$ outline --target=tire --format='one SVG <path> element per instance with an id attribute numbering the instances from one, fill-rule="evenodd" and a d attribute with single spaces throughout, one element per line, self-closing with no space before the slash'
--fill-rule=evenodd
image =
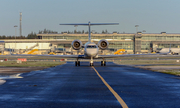
<path id="1" fill-rule="evenodd" d="M 94 66 L 93 63 L 90 63 L 90 66 Z"/>
<path id="2" fill-rule="evenodd" d="M 103 66 L 103 61 L 101 61 L 101 66 Z"/>
<path id="3" fill-rule="evenodd" d="M 106 61 L 104 61 L 104 66 L 106 66 Z"/>
<path id="4" fill-rule="evenodd" d="M 78 66 L 80 66 L 80 61 L 78 61 Z"/>

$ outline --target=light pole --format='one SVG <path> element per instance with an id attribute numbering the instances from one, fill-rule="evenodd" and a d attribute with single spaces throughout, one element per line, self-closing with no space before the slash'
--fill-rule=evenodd
<path id="1" fill-rule="evenodd" d="M 135 25 L 136 29 L 136 34 L 138 31 L 138 29 L 139 25 Z"/>
<path id="2" fill-rule="evenodd" d="M 19 26 L 15 25 L 14 28 L 15 26 L 15 40 L 16 38 L 16 28 Z"/>
<path id="3" fill-rule="evenodd" d="M 144 32 L 146 32 L 146 30 L 141 31 Z"/>
<path id="4" fill-rule="evenodd" d="M 74 25 L 75 29 L 76 34 L 75 32 L 76 35 L 77 32 L 77 26 L 79 25 Z"/>
<path id="5" fill-rule="evenodd" d="M 94 34 L 95 34 L 95 30 L 90 31 Z"/>
<path id="6" fill-rule="evenodd" d="M 134 36 L 134 54 L 136 54 L 138 50 L 138 46 L 137 48 L 138 44 L 137 42 L 139 41 L 136 41 L 136 36 L 138 35 L 137 31 L 138 33 L 138 29 L 139 25 L 135 25 L 136 29 L 136 34 Z"/>
<path id="7" fill-rule="evenodd" d="M 19 26 L 16 25 L 14 26 L 15 30 L 15 50 L 16 48 L 16 28 Z"/>

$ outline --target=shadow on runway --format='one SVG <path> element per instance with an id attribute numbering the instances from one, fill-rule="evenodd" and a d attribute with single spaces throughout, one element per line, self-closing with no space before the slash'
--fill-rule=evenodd
<path id="1" fill-rule="evenodd" d="M 101 63 L 99 62 L 94 62 L 94 67 L 127 67 L 129 66 L 116 64 L 112 62 L 108 62 L 107 61 L 106 66 L 101 66 Z M 87 67 L 91 67 L 89 63 L 90 62 L 80 62 L 80 66 L 76 66 L 75 65 L 75 63 L 73 62 L 67 62 L 67 64 L 72 64 L 73 65 L 76 67 Z"/>

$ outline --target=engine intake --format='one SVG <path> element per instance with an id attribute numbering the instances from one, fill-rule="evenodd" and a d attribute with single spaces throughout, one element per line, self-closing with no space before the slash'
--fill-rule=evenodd
<path id="1" fill-rule="evenodd" d="M 82 42 L 79 40 L 74 40 L 71 45 L 72 45 L 72 46 L 74 50 L 78 50 L 82 48 Z"/>
<path id="2" fill-rule="evenodd" d="M 107 49 L 109 45 L 108 41 L 104 39 L 100 40 L 98 43 L 98 47 L 103 50 Z"/>

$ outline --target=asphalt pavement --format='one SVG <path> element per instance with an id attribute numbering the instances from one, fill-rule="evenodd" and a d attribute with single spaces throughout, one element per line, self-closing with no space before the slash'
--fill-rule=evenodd
<path id="1" fill-rule="evenodd" d="M 159 107 L 166 108 L 180 108 L 180 77 L 175 76 L 136 68 L 121 65 L 117 65 L 111 62 L 107 62 L 107 66 L 100 66 L 100 62 L 96 62 L 94 68 L 90 67 L 88 62 L 82 62 L 80 66 L 76 66 L 71 62 L 66 63 L 66 64 L 42 70 L 21 74 L 21 77 L 14 79 L 5 79 L 7 83 L 0 85 L 0 108 L 7 108 L 17 107 L 28 108 L 62 108 L 66 107 L 71 108 L 108 108 L 123 107 L 122 103 L 118 100 L 117 96 L 119 96 L 125 103 L 128 107 L 138 108 L 140 107 L 153 108 Z M 107 86 L 110 85 L 111 89 Z M 115 96 L 114 93 L 118 93 Z M 97 75 L 97 71 L 98 73 L 100 76 Z M 103 82 L 105 81 L 108 85 Z"/>

